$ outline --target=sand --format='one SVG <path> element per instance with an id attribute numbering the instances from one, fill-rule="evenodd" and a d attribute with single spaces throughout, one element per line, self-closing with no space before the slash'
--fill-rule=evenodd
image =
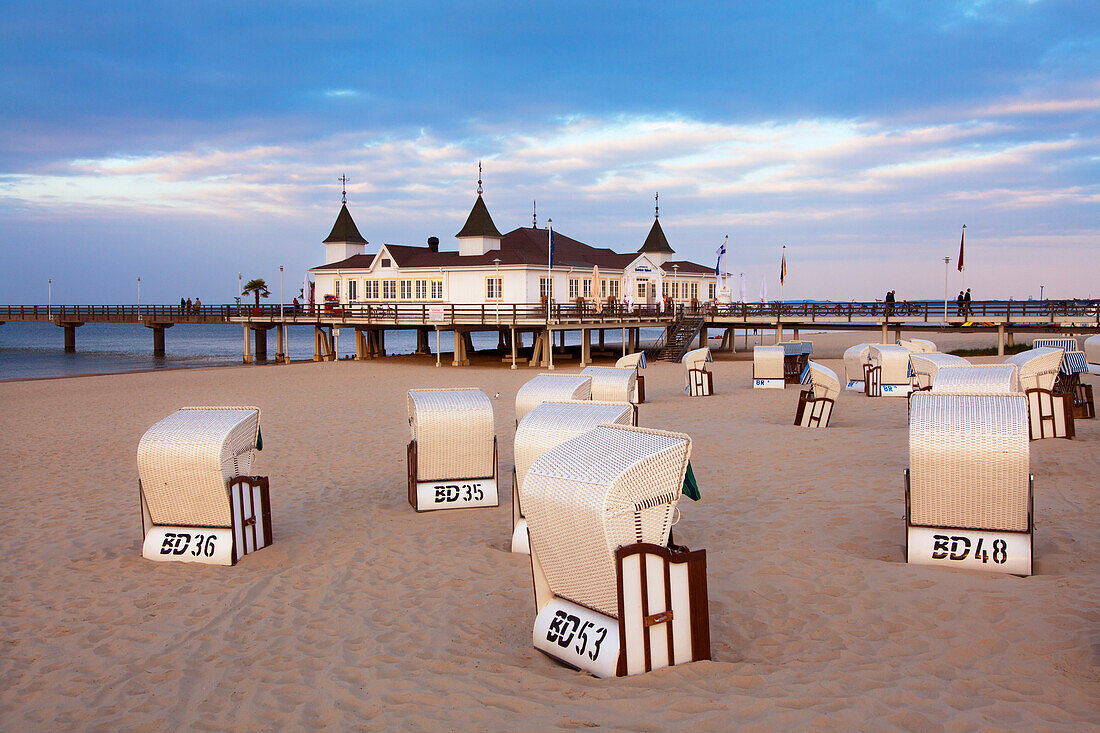
<path id="1" fill-rule="evenodd" d="M 2 645 L 0 657 L 0 730 L 302 729 L 315 727 L 432 730 L 608 727 L 617 730 L 829 728 L 933 729 L 1089 727 L 1100 721 L 1100 501 L 1098 495 L 1100 420 L 1078 421 L 1078 438 L 1031 444 L 1037 523 L 1034 577 L 989 575 L 904 564 L 903 471 L 907 462 L 906 401 L 842 393 L 827 431 L 793 427 L 797 390 L 751 390 L 751 363 L 743 357 L 714 363 L 716 397 L 695 400 L 684 396 L 679 364 L 650 364 L 640 424 L 690 433 L 702 502 L 682 501 L 677 541 L 707 551 L 713 659 L 626 679 L 600 680 L 556 663 L 531 648 L 532 602 L 528 557 L 510 553 L 510 481 L 497 508 L 417 514 L 407 505 L 405 481 L 406 389 L 417 386 L 478 386 L 494 400 L 502 473 L 511 472 L 515 390 L 537 371 L 489 366 L 438 369 L 422 358 L 160 372 L 0 384 Z M 270 476 L 275 544 L 228 568 L 142 560 L 135 451 L 142 432 L 175 409 L 186 404 L 259 404 L 265 445 L 255 469 Z M 843 376 L 841 349 L 872 334 L 813 335 L 821 359 Z"/>

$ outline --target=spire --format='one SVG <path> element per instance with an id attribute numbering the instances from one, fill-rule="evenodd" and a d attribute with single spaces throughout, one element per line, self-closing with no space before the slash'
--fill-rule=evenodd
<path id="1" fill-rule="evenodd" d="M 532 228 L 537 230 L 537 201 L 533 199 L 533 215 Z"/>
<path id="2" fill-rule="evenodd" d="M 478 165 L 479 169 L 478 185 L 477 190 L 479 197 L 483 194 L 482 177 L 482 164 L 480 160 Z"/>
<path id="3" fill-rule="evenodd" d="M 346 184 L 348 180 L 345 173 L 337 180 L 340 180 L 342 184 L 342 203 L 346 205 Z"/>
<path id="4" fill-rule="evenodd" d="M 322 243 L 355 243 L 364 245 L 368 243 L 360 234 L 351 216 L 345 203 L 343 203 L 341 209 L 329 235 Z"/>
<path id="5" fill-rule="evenodd" d="M 655 219 L 650 231 L 644 243 L 638 251 L 640 253 L 659 254 L 657 253 L 670 254 L 674 253 L 667 240 L 659 222 L 659 193 L 655 195 Z"/>
<path id="6" fill-rule="evenodd" d="M 655 192 L 655 219 L 659 219 L 659 192 Z"/>

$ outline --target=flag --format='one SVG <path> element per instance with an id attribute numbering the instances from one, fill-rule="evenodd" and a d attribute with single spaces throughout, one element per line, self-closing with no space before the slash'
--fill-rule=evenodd
<path id="1" fill-rule="evenodd" d="M 783 248 L 783 253 L 781 261 L 780 276 L 780 284 L 783 285 L 785 281 L 785 277 L 787 272 L 787 269 L 785 261 L 785 245 Z"/>
<path id="2" fill-rule="evenodd" d="M 959 251 L 957 269 L 961 272 L 965 269 L 964 262 L 964 254 L 965 232 L 966 226 L 963 224 L 962 235 L 960 241 L 960 249 Z"/>
<path id="3" fill-rule="evenodd" d="M 717 251 L 717 261 L 715 269 L 715 276 L 718 278 L 722 277 L 723 264 L 726 253 L 726 243 L 725 240 Z"/>
<path id="4" fill-rule="evenodd" d="M 700 494 L 697 481 L 694 475 L 690 462 L 688 462 L 682 488 L 682 493 L 689 498 L 695 501 L 700 500 Z"/>
<path id="5" fill-rule="evenodd" d="M 760 301 L 763 305 L 768 303 L 767 296 L 767 289 L 766 278 L 762 277 L 761 281 L 760 290 Z"/>

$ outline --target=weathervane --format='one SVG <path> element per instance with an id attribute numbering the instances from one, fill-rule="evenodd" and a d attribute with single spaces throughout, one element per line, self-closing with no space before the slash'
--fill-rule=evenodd
<path id="1" fill-rule="evenodd" d="M 659 191 L 655 195 L 655 219 L 659 217 Z"/>
<path id="2" fill-rule="evenodd" d="M 537 228 L 537 201 L 533 199 L 533 219 L 532 228 L 535 229 Z"/>
<path id="3" fill-rule="evenodd" d="M 346 174 L 342 174 L 342 176 L 337 180 L 340 180 L 342 184 L 342 203 L 346 205 L 346 184 L 348 181 Z"/>
<path id="4" fill-rule="evenodd" d="M 482 180 L 482 164 L 479 160 L 479 172 L 478 185 L 477 192 L 479 196 L 483 193 Z"/>

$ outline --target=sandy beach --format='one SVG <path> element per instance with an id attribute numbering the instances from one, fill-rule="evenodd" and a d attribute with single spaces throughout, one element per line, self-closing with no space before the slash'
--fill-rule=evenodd
<path id="1" fill-rule="evenodd" d="M 327 726 L 339 729 L 483 730 L 608 728 L 613 730 L 856 729 L 1088 728 L 1100 721 L 1100 450 L 1100 419 L 1077 421 L 1077 439 L 1032 442 L 1036 521 L 1035 576 L 1025 578 L 905 565 L 903 472 L 908 462 L 906 400 L 842 393 L 827 431 L 792 426 L 798 390 L 752 390 L 750 356 L 721 354 L 713 366 L 716 397 L 687 398 L 680 364 L 650 362 L 640 425 L 689 433 L 702 501 L 681 500 L 677 542 L 707 550 L 713 660 L 622 679 L 600 680 L 558 664 L 532 648 L 533 603 L 528 556 L 509 553 L 511 480 L 503 479 L 500 507 L 416 514 L 406 500 L 407 389 L 474 385 L 493 397 L 502 475 L 511 474 L 515 391 L 540 370 L 486 364 L 438 368 L 424 357 L 394 357 L 373 361 L 186 370 L 0 383 L 0 441 L 3 652 L 0 656 L 0 730 L 292 730 Z M 275 544 L 229 568 L 147 561 L 141 558 L 136 459 L 138 441 L 147 427 L 183 405 L 259 405 L 264 442 L 255 471 L 270 476 Z M 818 358 L 843 376 L 844 345 L 877 339 L 867 334 L 810 334 Z M 990 344 L 988 335 L 931 336 L 943 347 Z"/>

